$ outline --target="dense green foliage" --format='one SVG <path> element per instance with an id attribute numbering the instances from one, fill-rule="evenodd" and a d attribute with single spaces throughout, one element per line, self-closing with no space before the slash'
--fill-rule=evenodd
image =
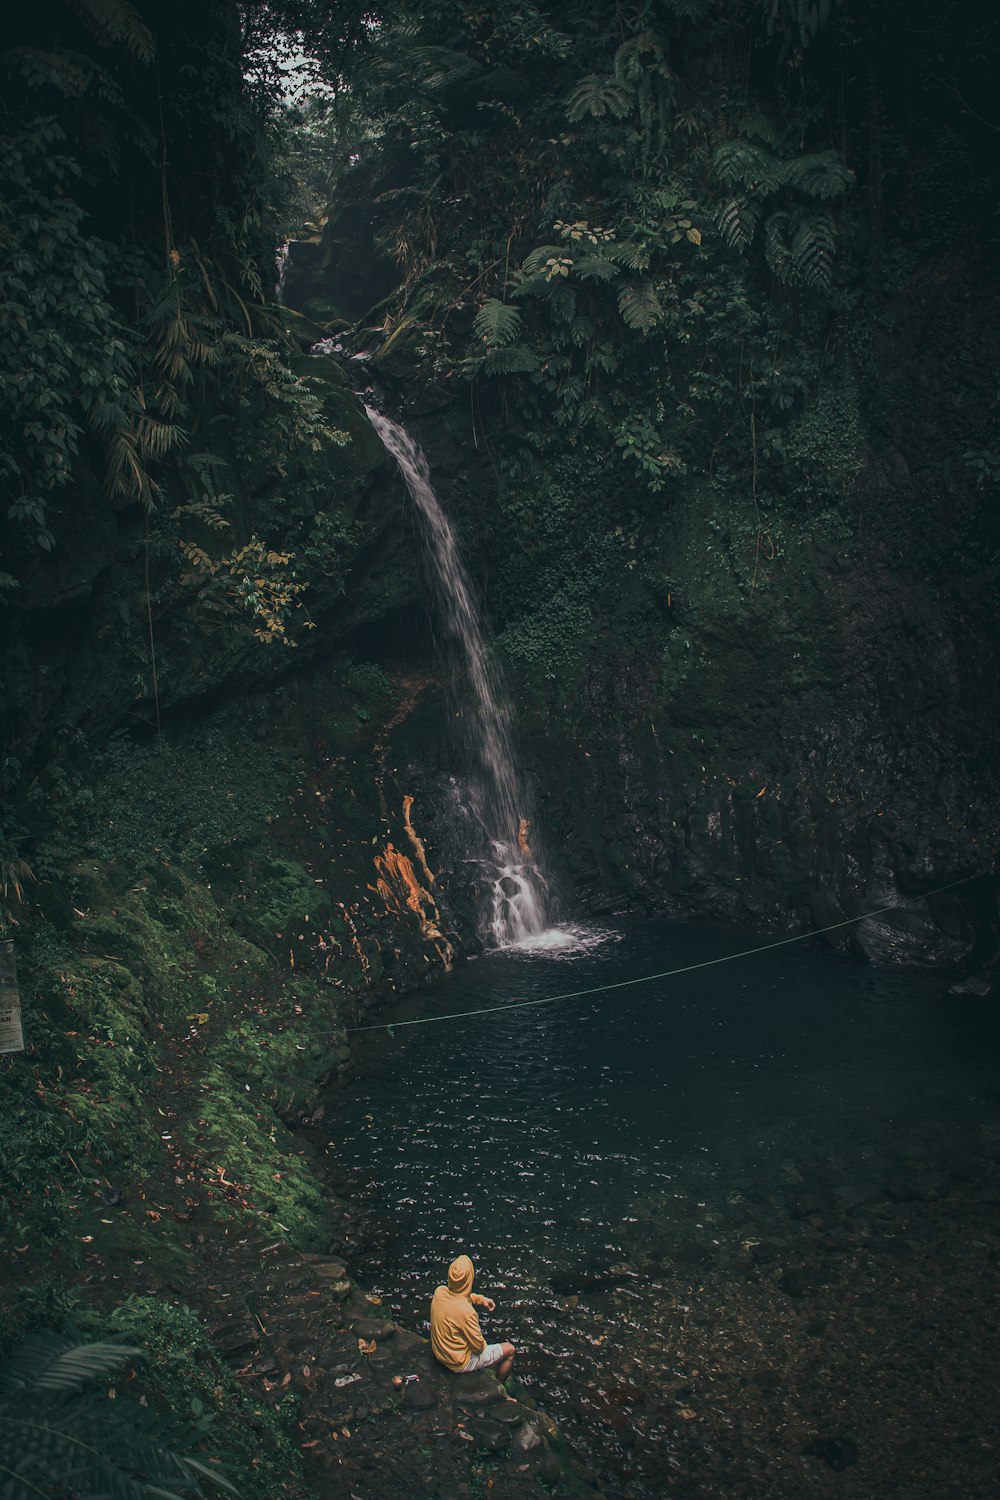
<path id="1" fill-rule="evenodd" d="M 200 1434 L 128 1398 L 119 1401 L 110 1380 L 141 1352 L 120 1342 L 87 1341 L 42 1329 L 26 1337 L 0 1367 L 0 1470 L 8 1500 L 28 1500 L 41 1493 L 68 1495 L 87 1500 L 113 1495 L 120 1500 L 146 1500 L 203 1496 L 218 1488 L 235 1495 L 233 1485 L 192 1450 Z M 171 1445 L 186 1439 L 187 1453 Z M 93 1388 L 100 1381 L 105 1388 L 99 1392 Z"/>
<path id="2" fill-rule="evenodd" d="M 959 221 L 968 255 L 994 234 L 986 65 L 996 28 L 961 15 L 958 7 L 920 7 L 920 27 L 900 28 L 889 7 L 851 4 L 612 0 L 586 7 L 521 4 L 482 11 L 448 3 L 385 6 L 365 23 L 345 9 L 326 21 L 308 6 L 295 12 L 330 89 L 313 103 L 328 132 L 335 114 L 340 148 L 331 200 L 312 209 L 320 244 L 343 285 L 355 258 L 373 251 L 397 263 L 397 291 L 356 324 L 356 348 L 372 350 L 385 377 L 466 378 L 498 471 L 505 530 L 525 539 L 526 556 L 505 566 L 494 603 L 501 617 L 521 614 L 516 599 L 535 586 L 540 608 L 506 638 L 515 655 L 552 654 L 554 617 L 563 652 L 580 641 L 616 535 L 650 534 L 690 484 L 709 480 L 750 555 L 747 587 L 763 587 L 784 527 L 831 505 L 848 517 L 866 453 L 860 424 L 871 317 L 904 287 L 918 259 L 948 253 Z M 567 463 L 577 475 L 568 548 L 563 501 Z M 947 169 L 961 161 L 962 201 Z M 354 160 L 342 165 L 353 128 Z"/>

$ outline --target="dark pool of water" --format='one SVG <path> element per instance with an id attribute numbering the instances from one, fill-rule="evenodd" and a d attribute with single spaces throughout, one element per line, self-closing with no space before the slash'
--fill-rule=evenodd
<path id="1" fill-rule="evenodd" d="M 940 976 L 875 970 L 809 942 L 606 993 L 355 1037 L 360 1080 L 337 1101 L 336 1154 L 369 1181 L 371 1202 L 399 1223 L 400 1239 L 369 1282 L 402 1319 L 418 1326 L 450 1259 L 465 1250 L 478 1264 L 478 1287 L 498 1301 L 486 1337 L 510 1337 L 522 1351 L 517 1371 L 533 1394 L 586 1433 L 586 1450 L 614 1494 L 655 1496 L 700 1422 L 698 1462 L 727 1465 L 725 1400 L 744 1401 L 740 1444 L 748 1495 L 767 1471 L 746 1399 L 761 1367 L 796 1355 L 769 1349 L 769 1339 L 793 1344 L 817 1324 L 776 1279 L 829 1245 L 848 1300 L 856 1299 L 870 1249 L 918 1216 L 927 1243 L 937 1205 L 973 1191 L 996 1154 L 1000 1117 L 996 1064 L 1000 1027 L 994 1005 L 947 999 Z M 439 1016 L 628 980 L 755 947 L 751 934 L 717 927 L 631 922 L 589 948 L 482 956 L 400 1004 L 388 1019 Z M 696 1364 L 714 1360 L 719 1379 L 698 1408 Z M 744 1329 L 721 1349 L 720 1318 Z M 773 1244 L 774 1266 L 753 1259 L 759 1243 Z M 716 1494 L 708 1468 L 690 1492 Z M 822 1381 L 810 1421 L 822 1427 Z M 833 1482 L 828 1453 L 812 1462 Z M 874 1457 L 870 1493 L 882 1492 Z M 801 1413 L 784 1411 L 782 1432 Z"/>

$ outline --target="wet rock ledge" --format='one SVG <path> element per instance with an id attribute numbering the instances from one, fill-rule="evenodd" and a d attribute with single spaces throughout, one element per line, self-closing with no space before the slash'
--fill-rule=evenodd
<path id="1" fill-rule="evenodd" d="M 268 1243 L 252 1235 L 234 1242 L 228 1234 L 204 1249 L 213 1290 L 211 1337 L 238 1379 L 264 1403 L 274 1405 L 292 1393 L 298 1398 L 301 1445 L 313 1464 L 312 1486 L 316 1495 L 354 1495 L 360 1500 L 419 1495 L 456 1500 L 486 1492 L 497 1500 L 536 1500 L 540 1495 L 599 1496 L 591 1477 L 567 1452 L 557 1426 L 526 1394 L 511 1398 L 487 1370 L 470 1376 L 453 1376 L 434 1361 L 427 1340 L 380 1315 L 378 1300 L 366 1297 L 348 1277 L 346 1263 L 332 1256 L 294 1253 L 284 1242 Z"/>

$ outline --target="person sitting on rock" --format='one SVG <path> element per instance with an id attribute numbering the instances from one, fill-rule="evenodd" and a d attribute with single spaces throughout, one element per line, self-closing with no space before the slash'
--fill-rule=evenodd
<path id="1" fill-rule="evenodd" d="M 456 1373 L 467 1373 L 497 1366 L 497 1379 L 505 1380 L 511 1372 L 515 1353 L 513 1345 L 508 1342 L 489 1344 L 485 1341 L 474 1305 L 479 1305 L 492 1312 L 495 1306 L 492 1299 L 472 1293 L 474 1270 L 472 1260 L 464 1254 L 456 1258 L 449 1268 L 447 1286 L 439 1285 L 433 1294 L 430 1317 L 431 1344 L 434 1357 L 447 1368 Z"/>

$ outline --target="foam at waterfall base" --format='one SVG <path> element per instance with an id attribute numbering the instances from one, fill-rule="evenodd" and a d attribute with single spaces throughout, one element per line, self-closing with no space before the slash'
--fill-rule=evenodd
<path id="1" fill-rule="evenodd" d="M 606 943 L 619 940 L 621 935 L 613 930 L 579 926 L 572 924 L 559 924 L 504 945 L 499 951 L 508 954 L 524 953 L 529 954 L 545 953 L 555 958 L 572 957 L 586 953 Z"/>

